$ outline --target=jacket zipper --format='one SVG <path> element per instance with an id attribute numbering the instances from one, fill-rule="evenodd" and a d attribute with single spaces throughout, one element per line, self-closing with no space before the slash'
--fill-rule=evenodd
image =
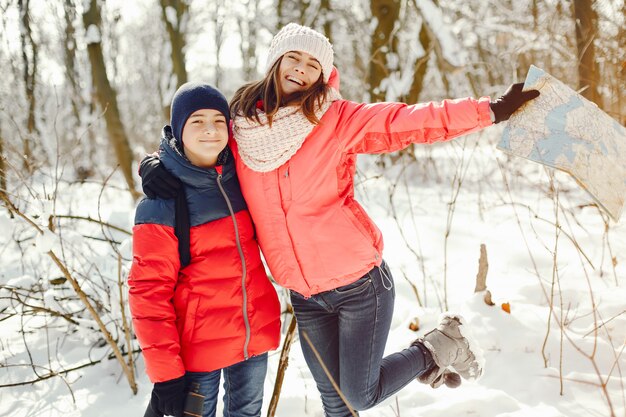
<path id="1" fill-rule="evenodd" d="M 226 202 L 234 224 L 236 242 L 242 266 L 242 283 L 241 281 L 243 296 L 243 313 L 246 335 L 244 346 L 244 358 L 245 360 L 249 359 L 248 351 L 248 347 L 250 340 L 250 326 L 247 309 L 247 293 L 245 285 L 247 271 L 246 264 L 241 244 L 237 221 L 230 201 L 225 191 L 221 182 L 222 174 L 218 174 L 217 181 L 218 186 Z"/>

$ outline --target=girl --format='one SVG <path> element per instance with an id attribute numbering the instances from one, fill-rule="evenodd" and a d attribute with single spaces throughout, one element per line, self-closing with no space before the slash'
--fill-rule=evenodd
<path id="1" fill-rule="evenodd" d="M 227 101 L 219 91 L 206 84 L 186 83 L 173 95 L 171 125 L 164 128 L 159 154 L 161 163 L 182 185 L 183 205 L 178 204 L 172 199 L 145 199 L 138 204 L 133 232 L 133 262 L 129 277 L 129 298 L 134 327 L 142 349 L 148 375 L 154 384 L 150 406 L 157 415 L 182 416 L 187 384 L 195 381 L 199 386 L 198 393 L 205 397 L 203 417 L 214 416 L 221 373 L 225 380 L 224 415 L 229 417 L 260 416 L 268 350 L 275 349 L 279 344 L 280 310 L 277 294 L 265 273 L 250 217 L 240 189 L 233 159 L 226 145 L 229 138 L 229 111 Z M 181 265 L 185 245 L 179 247 L 186 232 L 189 240 L 190 263 Z M 188 205 L 188 230 L 175 230 Z"/>
<path id="2" fill-rule="evenodd" d="M 397 103 L 362 104 L 341 99 L 338 91 L 339 75 L 334 67 L 332 46 L 324 36 L 312 29 L 289 23 L 271 41 L 265 79 L 245 85 L 237 91 L 231 103 L 234 139 L 231 144 L 243 193 L 253 218 L 262 251 L 275 280 L 290 290 L 291 300 L 297 319 L 303 352 L 321 395 L 326 417 L 354 416 L 352 409 L 363 410 L 374 406 L 416 378 L 435 387 L 443 383 L 453 386 L 461 382 L 451 368 L 467 379 L 479 377 L 482 371 L 477 349 L 462 335 L 463 321 L 459 316 L 444 315 L 438 327 L 417 340 L 408 348 L 382 358 L 391 322 L 395 293 L 392 275 L 382 258 L 383 244 L 381 233 L 354 197 L 353 180 L 357 154 L 392 152 L 405 148 L 411 143 L 429 143 L 448 140 L 505 120 L 525 102 L 537 96 L 538 92 L 521 92 L 522 84 L 513 85 L 499 100 L 491 103 L 488 97 L 412 105 Z M 153 160 L 147 160 L 141 173 L 144 181 L 153 180 L 146 193 L 173 192 L 167 185 L 166 174 Z M 333 382 L 338 386 L 347 403 L 341 397 Z"/>

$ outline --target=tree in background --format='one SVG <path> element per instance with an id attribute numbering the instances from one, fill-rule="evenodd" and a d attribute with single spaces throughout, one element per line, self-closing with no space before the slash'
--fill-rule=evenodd
<path id="1" fill-rule="evenodd" d="M 70 105 L 70 109 L 60 109 L 64 114 L 62 120 L 64 133 L 60 144 L 62 151 L 74 156 L 73 167 L 78 179 L 83 181 L 93 176 L 96 171 L 95 162 L 97 158 L 97 140 L 94 131 L 94 126 L 90 126 L 91 122 L 97 117 L 94 103 L 85 99 L 84 90 L 81 84 L 83 77 L 81 70 L 82 65 L 81 58 L 85 58 L 78 47 L 77 29 L 78 17 L 75 0 L 63 0 L 60 6 L 61 22 L 59 22 L 60 27 L 63 62 L 65 81 L 65 88 L 60 90 Z"/>
<path id="2" fill-rule="evenodd" d="M 74 159 L 70 164 L 92 167 L 93 173 L 78 176 L 82 178 L 111 171 L 108 160 L 97 157 L 105 138 L 114 144 L 126 140 L 122 159 L 116 154 L 128 182 L 131 151 L 153 150 L 158 140 L 159 128 L 169 119 L 167 108 L 173 92 L 185 79 L 206 80 L 220 86 L 228 96 L 243 83 L 257 78 L 271 35 L 288 22 L 293 21 L 314 27 L 329 36 L 336 52 L 335 62 L 341 73 L 341 92 L 345 98 L 359 101 L 398 100 L 410 103 L 469 95 L 497 95 L 510 81 L 522 81 L 530 64 L 537 65 L 571 86 L 583 81 L 592 46 L 595 88 L 607 112 L 620 121 L 626 118 L 623 87 L 625 78 L 624 55 L 626 48 L 623 2 L 607 1 L 598 6 L 589 1 L 591 14 L 582 12 L 582 0 L 577 3 L 497 0 L 459 2 L 452 0 L 290 0 L 228 2 L 208 0 L 162 0 L 158 3 L 100 3 L 107 25 L 101 26 L 103 42 L 86 45 L 77 21 L 89 1 L 55 0 L 42 5 L 28 0 L 1 1 L 3 29 L 2 40 L 4 75 L 0 85 L 5 93 L 3 103 L 4 153 L 22 166 L 32 160 L 33 147 L 41 143 L 44 151 L 52 149 L 50 141 L 53 116 L 58 118 L 53 127 L 63 153 L 70 149 Z M 88 85 L 96 46 L 103 56 L 99 63 L 109 77 L 93 79 L 96 94 L 90 97 Z M 583 37 L 585 20 L 577 17 L 574 5 L 582 16 L 590 15 L 593 41 L 581 49 L 574 32 Z M 123 8 L 141 9 L 129 18 Z M 11 129 L 20 135 L 16 140 L 6 133 Z M 56 19 L 57 31 L 50 26 L 51 19 Z M 115 102 L 105 96 L 115 92 Z M 241 56 L 241 69 L 235 66 Z"/>
<path id="3" fill-rule="evenodd" d="M 626 2 L 615 2 L 594 3 L 592 7 L 597 17 L 596 26 L 597 30 L 593 40 L 597 76 L 599 80 L 598 89 L 601 96 L 603 110 L 624 125 L 626 124 L 626 104 L 625 100 L 626 70 Z"/>
<path id="4" fill-rule="evenodd" d="M 258 60 L 256 51 L 256 47 L 258 40 L 259 24 L 255 18 L 258 12 L 258 0 L 247 0 L 240 3 L 240 8 L 236 10 L 237 16 L 237 22 L 239 30 L 239 34 L 241 39 L 240 46 L 243 66 L 242 71 L 245 80 L 253 80 L 257 78 L 257 74 Z"/>
<path id="5" fill-rule="evenodd" d="M 223 0 L 215 0 L 211 3 L 215 6 L 212 13 L 213 19 L 213 37 L 215 40 L 215 56 L 214 83 L 215 87 L 220 88 L 222 76 L 221 53 L 224 40 L 224 31 L 226 7 L 226 2 Z"/>
<path id="6" fill-rule="evenodd" d="M 104 57 L 101 44 L 101 20 L 100 8 L 96 0 L 90 0 L 89 5 L 83 12 L 83 21 L 87 34 L 88 52 L 92 73 L 92 81 L 97 99 L 103 111 L 108 135 L 130 192 L 136 199 L 140 195 L 135 186 L 132 170 L 133 155 L 120 116 L 116 93 L 109 81 Z"/>
<path id="7" fill-rule="evenodd" d="M 65 26 L 63 43 L 64 45 L 64 53 L 63 58 L 66 80 L 71 92 L 70 101 L 72 112 L 79 126 L 81 118 L 81 110 L 85 103 L 82 97 L 80 85 L 80 75 L 77 66 L 77 58 L 76 29 L 74 25 L 77 17 L 76 7 L 74 0 L 63 0 L 63 12 Z"/>
<path id="8" fill-rule="evenodd" d="M 163 21 L 165 25 L 170 41 L 170 50 L 172 65 L 172 71 L 176 78 L 176 89 L 187 82 L 187 72 L 185 66 L 185 48 L 186 46 L 185 33 L 187 26 L 189 6 L 185 0 L 160 0 Z"/>
<path id="9" fill-rule="evenodd" d="M 332 26 L 332 22 L 333 18 L 331 0 L 320 0 L 320 6 L 319 11 L 317 16 L 322 23 L 323 32 L 328 39 L 333 43 Z"/>
<path id="10" fill-rule="evenodd" d="M 399 0 L 372 0 L 370 3 L 370 9 L 373 17 L 377 23 L 371 37 L 371 44 L 370 48 L 371 52 L 369 67 L 368 82 L 368 89 L 370 97 L 370 101 L 374 102 L 385 101 L 386 97 L 386 88 L 381 85 L 383 80 L 389 76 L 391 70 L 396 68 L 389 68 L 389 64 L 388 55 L 397 53 L 397 39 L 395 36 L 396 24 L 399 16 L 401 4 Z M 396 57 L 394 67 L 397 66 L 397 55 Z"/>
<path id="11" fill-rule="evenodd" d="M 617 33 L 615 47 L 609 54 L 609 59 L 612 64 L 613 71 L 615 72 L 615 77 L 610 77 L 613 81 L 609 95 L 612 99 L 611 107 L 609 110 L 611 115 L 620 121 L 622 125 L 626 125 L 626 92 L 624 88 L 626 84 L 626 2 L 622 2 L 621 10 L 615 10 L 615 16 L 614 20 L 618 24 L 614 25 Z"/>
<path id="12" fill-rule="evenodd" d="M 581 91 L 581 94 L 602 108 L 602 99 L 598 87 L 600 83 L 599 77 L 598 66 L 596 60 L 595 41 L 598 36 L 598 29 L 597 24 L 598 18 L 593 6 L 595 2 L 592 0 L 574 0 L 573 2 L 578 63 L 578 87 Z"/>
<path id="13" fill-rule="evenodd" d="M 188 76 L 185 64 L 185 60 L 186 39 L 185 34 L 189 17 L 189 6 L 186 0 L 160 0 L 161 11 L 162 19 L 166 29 L 169 39 L 170 55 L 172 67 L 172 75 L 167 90 L 174 91 L 188 80 Z M 168 119 L 170 112 L 170 104 L 164 104 L 163 109 L 164 118 Z"/>
<path id="14" fill-rule="evenodd" d="M 8 189 L 6 175 L 7 169 L 5 161 L 4 144 L 4 139 L 0 129 L 0 200 L 2 200 L 6 197 L 7 189 Z"/>
<path id="15" fill-rule="evenodd" d="M 420 97 L 429 63 L 432 47 L 431 35 L 424 21 L 422 22 L 418 36 L 418 41 L 423 51 L 423 55 L 416 57 L 413 67 L 413 76 L 410 89 L 401 99 L 408 104 L 413 104 L 418 102 Z"/>
<path id="16" fill-rule="evenodd" d="M 30 19 L 30 0 L 17 0 L 20 16 L 20 38 L 22 50 L 23 78 L 26 99 L 28 103 L 27 118 L 27 133 L 23 140 L 23 166 L 28 172 L 32 173 L 34 169 L 33 149 L 37 133 L 35 116 L 37 109 L 37 105 L 35 92 L 37 76 L 38 62 L 38 47 L 33 38 Z"/>

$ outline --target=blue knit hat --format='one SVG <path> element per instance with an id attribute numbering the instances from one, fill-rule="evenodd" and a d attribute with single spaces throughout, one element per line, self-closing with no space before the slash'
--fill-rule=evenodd
<path id="1" fill-rule="evenodd" d="M 182 85 L 176 92 L 172 100 L 171 109 L 171 126 L 174 137 L 182 144 L 182 135 L 184 126 L 188 118 L 195 112 L 202 109 L 211 109 L 219 111 L 225 116 L 227 125 L 230 125 L 230 113 L 228 103 L 223 94 L 215 88 L 205 83 L 189 82 Z"/>

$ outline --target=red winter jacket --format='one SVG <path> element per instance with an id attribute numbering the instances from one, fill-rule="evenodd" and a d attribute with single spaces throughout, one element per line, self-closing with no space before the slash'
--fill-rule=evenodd
<path id="1" fill-rule="evenodd" d="M 261 249 L 275 280 L 281 285 L 307 296 L 352 283 L 382 261 L 383 240 L 380 231 L 355 198 L 353 181 L 357 154 L 394 152 L 414 143 L 429 143 L 448 140 L 491 125 L 489 100 L 486 96 L 478 101 L 470 98 L 412 105 L 400 103 L 385 103 L 365 104 L 342 100 L 335 101 L 308 135 L 301 147 L 285 164 L 270 172 L 257 172 L 247 167 L 241 158 L 237 157 L 237 170 L 243 193 L 255 223 Z M 338 87 L 338 75 L 335 69 L 328 84 Z M 276 122 L 271 129 L 280 129 Z M 236 156 L 237 147 L 232 147 Z"/>
<path id="2" fill-rule="evenodd" d="M 190 234 L 191 264 L 180 270 L 178 241 L 174 233 L 174 200 L 144 199 L 138 204 L 133 232 L 133 262 L 129 277 L 129 299 L 134 328 L 142 348 L 148 374 L 152 382 L 161 382 L 182 376 L 186 371 L 207 372 L 223 368 L 275 348 L 279 345 L 280 308 L 275 289 L 268 279 L 262 263 L 251 219 L 242 196 L 232 160 L 224 166 L 221 175 L 214 169 L 203 169 L 192 165 L 179 153 L 166 127 L 166 137 L 161 144 L 160 157 L 165 167 L 183 182 L 189 207 L 191 227 Z"/>

